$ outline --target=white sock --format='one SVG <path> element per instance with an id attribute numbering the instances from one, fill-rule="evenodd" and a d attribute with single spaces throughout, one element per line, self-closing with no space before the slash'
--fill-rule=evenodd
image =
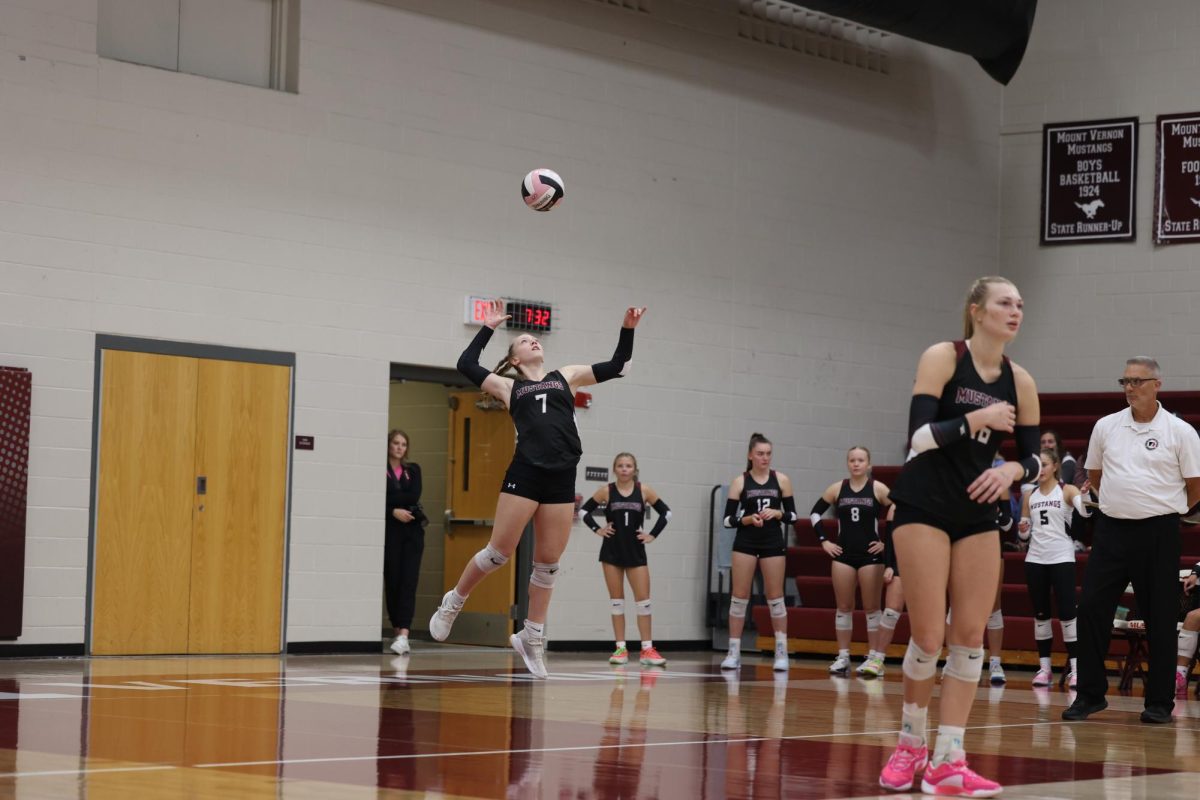
<path id="1" fill-rule="evenodd" d="M 990 660 L 990 664 L 991 668 L 993 668 L 1001 666 L 1001 658 L 998 656 L 992 656 Z"/>
<path id="2" fill-rule="evenodd" d="M 1177 672 L 1180 674 L 1187 675 L 1189 671 L 1188 666 L 1177 666 Z"/>
<path id="3" fill-rule="evenodd" d="M 946 725 L 939 725 L 934 754 L 930 763 L 935 766 L 942 763 L 958 761 L 965 758 L 965 752 L 963 748 L 963 740 L 966 728 Z"/>
<path id="4" fill-rule="evenodd" d="M 616 648 L 618 649 L 625 648 L 626 646 L 626 641 L 624 640 L 620 640 L 616 641 Z"/>
<path id="5" fill-rule="evenodd" d="M 458 593 L 456 588 L 451 590 L 450 599 L 451 604 L 456 607 L 460 607 L 464 605 L 468 597 Z"/>
<path id="6" fill-rule="evenodd" d="M 530 638 L 543 638 L 544 630 L 544 623 L 537 623 L 526 619 L 524 626 L 525 630 Z"/>
<path id="7" fill-rule="evenodd" d="M 728 649 L 729 654 L 735 655 L 740 653 L 740 639 L 733 639 L 731 638 L 729 642 Z"/>
<path id="8" fill-rule="evenodd" d="M 1069 658 L 1069 671 L 1073 673 L 1077 673 L 1077 658 Z"/>
<path id="9" fill-rule="evenodd" d="M 1051 669 L 1051 657 L 1039 657 L 1039 668 L 1043 670 L 1050 671 Z"/>
<path id="10" fill-rule="evenodd" d="M 849 649 L 839 649 L 838 654 L 838 658 L 849 658 L 850 654 Z"/>
<path id="11" fill-rule="evenodd" d="M 641 649 L 646 650 L 652 648 L 653 644 L 652 640 L 648 639 L 641 642 Z"/>
<path id="12" fill-rule="evenodd" d="M 913 703 L 903 703 L 902 710 L 902 725 L 899 740 L 901 744 L 912 747 L 918 747 L 925 744 L 928 712 L 928 707 L 920 707 Z"/>

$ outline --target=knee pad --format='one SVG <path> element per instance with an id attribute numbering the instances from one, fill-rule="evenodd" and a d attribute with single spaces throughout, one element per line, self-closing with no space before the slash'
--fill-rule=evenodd
<path id="1" fill-rule="evenodd" d="M 476 553 L 473 560 L 476 566 L 485 574 L 493 572 L 504 566 L 509 561 L 509 556 L 503 554 L 497 550 L 489 543 L 484 549 Z"/>
<path id="2" fill-rule="evenodd" d="M 991 630 L 1004 629 L 1004 622 L 1002 610 L 998 609 L 990 614 L 986 624 L 987 629 Z"/>
<path id="3" fill-rule="evenodd" d="M 974 684 L 979 682 L 982 672 L 984 661 L 984 651 L 982 647 L 971 648 L 959 645 L 950 645 L 944 675 L 951 678 Z"/>
<path id="4" fill-rule="evenodd" d="M 533 562 L 533 568 L 530 577 L 530 584 L 547 589 L 553 589 L 559 569 L 559 563 L 549 563 Z"/>
<path id="5" fill-rule="evenodd" d="M 937 667 L 937 653 L 930 653 L 925 651 L 910 638 L 902 664 L 902 671 L 905 676 L 916 681 L 922 681 L 931 679 L 936 675 Z"/>
<path id="6" fill-rule="evenodd" d="M 783 597 L 768 599 L 768 605 L 770 617 L 777 618 L 786 617 L 787 613 L 785 605 L 785 601 Z"/>
<path id="7" fill-rule="evenodd" d="M 1035 629 L 1034 634 L 1035 640 L 1048 640 L 1053 638 L 1052 622 L 1048 619 L 1035 619 L 1034 626 Z M 1066 641 L 1065 624 L 1064 626 L 1064 641 Z"/>
<path id="8" fill-rule="evenodd" d="M 886 608 L 882 612 L 880 623 L 880 627 L 891 630 L 894 630 L 901 616 L 900 612 L 894 609 Z"/>
<path id="9" fill-rule="evenodd" d="M 874 632 L 878 630 L 882 616 L 880 611 L 876 610 L 874 611 L 866 612 L 866 625 L 868 632 Z"/>
<path id="10" fill-rule="evenodd" d="M 731 597 L 729 611 L 729 616 L 736 618 L 745 618 L 747 607 L 749 602 L 748 598 Z"/>
<path id="11" fill-rule="evenodd" d="M 1064 642 L 1073 642 L 1077 641 L 1077 619 L 1074 618 L 1066 620 L 1060 620 Z"/>
<path id="12" fill-rule="evenodd" d="M 1178 649 L 1177 653 L 1180 658 L 1190 659 L 1195 655 L 1197 648 L 1197 643 L 1200 638 L 1200 632 L 1187 630 L 1181 630 L 1178 636 Z"/>
<path id="13" fill-rule="evenodd" d="M 651 601 L 648 597 L 647 599 L 635 603 L 637 616 L 651 616 Z"/>
<path id="14" fill-rule="evenodd" d="M 852 612 L 847 612 L 837 611 L 835 614 L 835 630 L 852 630 L 853 626 L 853 616 Z"/>
<path id="15" fill-rule="evenodd" d="M 611 605 L 611 616 L 625 616 L 625 607 L 624 598 L 620 599 L 610 599 Z"/>

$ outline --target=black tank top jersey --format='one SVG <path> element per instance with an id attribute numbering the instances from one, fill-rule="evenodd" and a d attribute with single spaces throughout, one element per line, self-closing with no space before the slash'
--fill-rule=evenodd
<path id="1" fill-rule="evenodd" d="M 582 450 L 574 409 L 574 398 L 567 381 L 558 370 L 548 373 L 540 382 L 515 378 L 510 397 L 509 410 L 516 429 L 516 448 L 513 460 L 544 469 L 563 469 L 575 467 L 580 459 Z"/>
<path id="2" fill-rule="evenodd" d="M 742 515 L 747 516 L 768 509 L 782 510 L 782 493 L 775 471 L 771 470 L 766 481 L 761 484 L 756 482 L 749 471 L 743 473 L 743 487 L 739 503 L 742 509 Z M 746 528 L 764 534 L 783 532 L 781 520 L 773 519 L 764 523 L 761 528 Z"/>
<path id="3" fill-rule="evenodd" d="M 984 428 L 975 435 L 917 455 L 906 462 L 891 492 L 892 497 L 954 523 L 966 523 L 995 518 L 995 504 L 978 504 L 968 497 L 967 488 L 980 474 L 991 467 L 1007 433 Z M 937 421 L 959 418 L 970 412 L 1002 401 L 1017 406 L 1017 392 L 1011 363 L 1007 357 L 1003 358 L 999 378 L 988 384 L 977 374 L 966 342 L 954 342 L 957 358 L 956 370 L 941 392 Z"/>
<path id="4" fill-rule="evenodd" d="M 629 496 L 620 495 L 614 482 L 608 485 L 608 501 L 605 511 L 606 520 L 614 526 L 613 538 L 636 538 L 637 531 L 642 528 L 645 514 L 645 507 L 640 482 L 635 482 L 633 490 Z"/>
<path id="5" fill-rule="evenodd" d="M 876 499 L 873 479 L 868 479 L 862 490 L 854 492 L 849 479 L 843 479 L 836 501 L 836 508 L 839 525 L 837 544 L 846 552 L 856 554 L 865 554 L 869 545 L 878 540 L 877 525 L 877 515 L 879 507 Z"/>

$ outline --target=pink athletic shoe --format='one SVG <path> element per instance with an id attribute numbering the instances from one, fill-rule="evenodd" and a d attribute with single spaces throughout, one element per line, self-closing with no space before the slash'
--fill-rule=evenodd
<path id="1" fill-rule="evenodd" d="M 907 791 L 911 789 L 915 780 L 915 774 L 925 768 L 928 760 L 928 751 L 926 746 L 912 747 L 899 743 L 880 774 L 879 782 L 881 787 L 895 791 Z"/>
<path id="2" fill-rule="evenodd" d="M 939 796 L 954 796 L 974 798 L 994 797 L 1002 792 L 1002 786 L 979 775 L 970 769 L 964 759 L 956 762 L 944 762 L 936 766 L 929 766 L 924 773 L 921 788 L 924 793 Z"/>
<path id="3" fill-rule="evenodd" d="M 1175 678 L 1175 693 L 1177 697 L 1186 697 L 1188 685 L 1188 676 L 1184 673 L 1176 671 Z"/>
<path id="4" fill-rule="evenodd" d="M 1050 669 L 1039 669 L 1032 681 L 1032 686 L 1037 687 L 1045 687 L 1051 685 L 1053 677 Z"/>

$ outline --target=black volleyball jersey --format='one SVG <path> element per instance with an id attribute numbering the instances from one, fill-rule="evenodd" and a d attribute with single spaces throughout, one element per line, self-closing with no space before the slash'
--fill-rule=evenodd
<path id="1" fill-rule="evenodd" d="M 582 450 L 574 408 L 574 397 L 567 381 L 558 370 L 549 372 L 541 381 L 514 379 L 508 407 L 516 429 L 516 448 L 513 460 L 546 469 L 562 469 L 575 467 L 580 459 Z"/>
<path id="2" fill-rule="evenodd" d="M 978 476 L 991 467 L 1008 433 L 984 428 L 973 436 L 912 456 L 903 467 L 891 492 L 893 498 L 954 522 L 971 522 L 995 518 L 995 503 L 979 504 L 969 498 L 967 488 Z M 965 341 L 954 342 L 957 359 L 955 372 L 942 390 L 936 421 L 959 418 L 970 412 L 1002 401 L 1017 406 L 1017 391 L 1011 363 L 1007 357 L 1003 358 L 999 378 L 988 384 L 977 373 Z"/>
<path id="3" fill-rule="evenodd" d="M 837 542 L 845 551 L 855 553 L 865 553 L 869 545 L 878 539 L 877 524 L 879 505 L 876 498 L 873 479 L 869 479 L 861 490 L 856 492 L 852 489 L 849 479 L 843 479 L 836 501 L 836 511 L 839 525 Z"/>
<path id="4" fill-rule="evenodd" d="M 743 473 L 743 487 L 739 501 L 744 517 L 768 509 L 782 510 L 782 493 L 775 471 L 771 470 L 765 483 L 756 482 L 749 471 Z M 776 518 L 765 522 L 761 528 L 745 526 L 749 529 L 766 533 L 783 531 L 781 521 Z"/>
<path id="5" fill-rule="evenodd" d="M 635 482 L 632 492 L 627 496 L 619 494 L 615 483 L 610 483 L 608 487 L 608 500 L 605 510 L 605 518 L 614 528 L 614 537 L 635 536 L 642 527 L 645 515 L 645 507 L 640 482 Z"/>

